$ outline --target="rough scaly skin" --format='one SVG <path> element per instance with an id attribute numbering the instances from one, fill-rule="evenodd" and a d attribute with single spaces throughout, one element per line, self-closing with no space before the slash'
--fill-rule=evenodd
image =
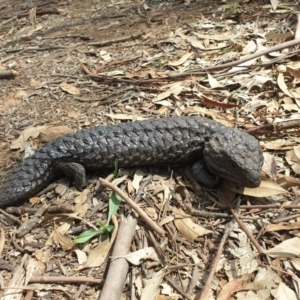
<path id="1" fill-rule="evenodd" d="M 257 140 L 246 133 L 223 125 L 215 121 L 200 117 L 179 117 L 122 123 L 118 125 L 106 126 L 84 130 L 64 136 L 40 149 L 18 166 L 5 180 L 0 188 L 0 207 L 12 205 L 35 195 L 56 178 L 60 164 L 69 162 L 81 164 L 86 170 L 93 170 L 113 167 L 114 160 L 118 157 L 119 167 L 124 167 L 187 162 L 191 163 L 197 161 L 203 157 L 210 172 L 220 177 L 246 187 L 257 187 L 260 183 L 260 173 L 263 161 L 262 151 Z"/>

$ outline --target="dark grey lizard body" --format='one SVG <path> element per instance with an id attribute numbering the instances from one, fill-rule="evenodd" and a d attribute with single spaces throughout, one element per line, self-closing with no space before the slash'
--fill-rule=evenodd
<path id="1" fill-rule="evenodd" d="M 217 122 L 201 117 L 180 117 L 146 120 L 88 129 L 64 136 L 40 149 L 18 166 L 6 179 L 0 188 L 0 207 L 12 205 L 33 196 L 55 179 L 57 171 L 62 163 L 78 163 L 88 170 L 96 170 L 106 168 L 112 168 L 116 157 L 120 167 L 140 166 L 146 165 L 171 164 L 181 162 L 195 162 L 203 157 L 210 172 L 221 178 L 229 180 L 241 186 L 254 187 L 260 185 L 260 173 L 263 161 L 261 149 L 257 140 L 253 137 L 239 130 L 227 127 Z"/>

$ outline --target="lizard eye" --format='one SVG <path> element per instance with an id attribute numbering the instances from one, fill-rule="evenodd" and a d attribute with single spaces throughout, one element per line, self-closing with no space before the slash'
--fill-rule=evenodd
<path id="1" fill-rule="evenodd" d="M 233 162 L 232 161 L 230 165 L 232 169 L 237 169 L 238 167 L 237 163 Z"/>

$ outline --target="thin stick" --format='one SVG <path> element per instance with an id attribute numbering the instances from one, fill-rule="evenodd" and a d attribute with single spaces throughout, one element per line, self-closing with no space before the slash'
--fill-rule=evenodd
<path id="1" fill-rule="evenodd" d="M 259 253 L 262 254 L 264 253 L 264 251 L 247 228 L 244 224 L 243 222 L 238 216 L 233 208 L 231 203 L 228 200 L 227 203 L 229 207 L 232 214 L 239 225 L 243 230 L 246 234 L 247 236 L 253 244 Z"/>
<path id="2" fill-rule="evenodd" d="M 206 295 L 209 289 L 214 275 L 223 250 L 224 246 L 231 231 L 235 222 L 234 221 L 229 222 L 226 227 L 221 241 L 213 263 L 212 267 L 208 276 L 203 290 L 199 299 L 200 300 L 204 300 L 206 299 Z"/>

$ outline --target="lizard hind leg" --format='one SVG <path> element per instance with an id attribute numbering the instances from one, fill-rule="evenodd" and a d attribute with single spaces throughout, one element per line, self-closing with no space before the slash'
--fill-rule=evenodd
<path id="1" fill-rule="evenodd" d="M 76 189 L 81 190 L 85 188 L 87 184 L 86 179 L 86 174 L 85 169 L 81 164 L 72 162 L 59 162 L 56 166 L 56 170 L 59 171 L 65 175 L 70 178 L 73 178 Z"/>
<path id="2" fill-rule="evenodd" d="M 218 177 L 210 172 L 204 160 L 205 159 L 202 159 L 193 164 L 191 168 L 191 172 L 192 174 L 198 182 L 208 188 L 215 188 L 218 182 Z"/>

